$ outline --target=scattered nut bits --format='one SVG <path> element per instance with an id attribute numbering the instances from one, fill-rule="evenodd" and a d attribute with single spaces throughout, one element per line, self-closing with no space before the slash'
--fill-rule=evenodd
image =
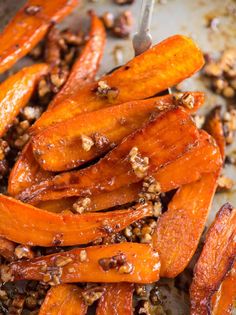
<path id="1" fill-rule="evenodd" d="M 114 36 L 121 38 L 125 38 L 129 37 L 133 23 L 133 19 L 132 15 L 130 11 L 125 11 L 122 13 L 117 17 L 116 18 L 114 23 L 114 27 L 112 28 L 112 32 Z"/>

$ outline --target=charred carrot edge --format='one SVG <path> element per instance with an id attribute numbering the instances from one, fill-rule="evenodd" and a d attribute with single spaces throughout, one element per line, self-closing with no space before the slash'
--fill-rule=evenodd
<path id="1" fill-rule="evenodd" d="M 99 80 L 103 87 L 103 81 L 112 89 L 112 95 L 109 99 L 105 96 L 100 95 L 97 90 L 99 81 L 88 85 L 87 85 L 80 90 L 78 94 L 66 100 L 57 106 L 53 112 L 45 112 L 41 117 L 34 125 L 30 131 L 35 134 L 41 129 L 53 124 L 70 118 L 83 112 L 90 112 L 98 109 L 131 101 L 143 99 L 153 96 L 157 93 L 164 90 L 170 86 L 174 85 L 190 76 L 197 71 L 203 66 L 204 62 L 203 56 L 196 44 L 189 38 L 179 35 L 175 35 L 158 44 L 144 53 L 136 57 L 126 64 L 111 74 L 103 77 Z"/>
<path id="2" fill-rule="evenodd" d="M 223 281 L 220 287 L 216 293 L 214 295 L 212 299 L 212 307 L 211 307 L 213 315 L 230 315 L 232 314 L 233 304 L 236 298 L 236 261 L 233 266 L 229 273 Z"/>
<path id="3" fill-rule="evenodd" d="M 43 182 L 23 191 L 17 198 L 30 203 L 45 200 L 59 199 L 77 195 L 82 196 L 86 196 L 117 189 L 125 185 L 140 182 L 145 176 L 149 176 L 153 174 L 160 168 L 181 156 L 195 145 L 198 145 L 200 136 L 198 131 L 190 116 L 186 113 L 184 109 L 179 107 L 162 113 L 156 117 L 149 120 L 147 124 L 134 132 L 127 137 L 115 148 L 97 163 L 83 170 L 65 173 L 58 175 L 51 180 Z M 143 161 L 141 166 L 135 164 L 135 156 L 139 156 Z"/>
<path id="4" fill-rule="evenodd" d="M 56 281 L 60 283 L 87 282 L 120 282 L 143 283 L 151 283 L 159 280 L 160 263 L 158 254 L 151 245 L 147 244 L 129 243 L 119 243 L 119 244 L 95 246 L 75 249 L 65 252 L 50 255 L 28 260 L 11 263 L 8 271 L 11 276 L 11 281 L 27 279 L 42 281 L 52 284 Z M 121 258 L 121 264 L 114 268 L 107 270 L 104 263 L 113 259 L 118 259 Z"/>
<path id="5" fill-rule="evenodd" d="M 18 243 L 24 244 L 46 246 L 55 246 L 59 244 L 63 246 L 72 245 L 85 244 L 93 241 L 101 237 L 108 236 L 123 229 L 137 220 L 147 216 L 152 216 L 152 204 L 138 205 L 135 209 L 131 208 L 126 210 L 103 213 L 92 214 L 88 213 L 79 215 L 75 214 L 57 214 L 44 211 L 22 203 L 12 198 L 0 194 L 0 235 Z M 15 224 L 11 224 L 14 220 Z"/>
<path id="6" fill-rule="evenodd" d="M 77 94 L 81 87 L 93 81 L 97 72 L 98 71 L 103 54 L 106 40 L 106 33 L 102 21 L 97 17 L 93 11 L 90 11 L 89 14 L 91 18 L 91 26 L 88 40 L 82 52 L 77 59 L 73 65 L 68 78 L 66 82 L 58 94 L 54 98 L 47 108 L 50 110 L 57 106 L 61 102 L 72 96 Z"/>
<path id="7" fill-rule="evenodd" d="M 66 284 L 62 284 L 57 286 L 50 288 L 40 309 L 39 315 L 48 315 L 59 314 L 68 315 L 72 314 L 87 315 L 87 307 L 81 294 L 82 290 L 75 285 Z"/>
<path id="8" fill-rule="evenodd" d="M 161 192 L 166 192 L 178 188 L 183 185 L 199 180 L 203 174 L 217 171 L 222 164 L 222 161 L 219 149 L 210 135 L 203 131 L 200 131 L 199 145 L 194 147 L 188 152 L 184 154 L 179 158 L 157 171 L 153 176 L 159 184 Z M 125 186 L 113 191 L 101 193 L 90 196 L 90 202 L 86 208 L 86 211 L 97 211 L 110 208 L 121 205 L 127 204 L 134 201 L 137 201 L 142 188 L 142 182 L 126 186 Z M 54 212 L 60 212 L 66 209 L 72 209 L 73 205 L 76 201 L 76 197 L 70 197 L 72 198 L 67 198 L 42 202 L 37 205 L 37 207 Z"/>
<path id="9" fill-rule="evenodd" d="M 32 137 L 32 146 L 35 157 L 43 169 L 56 172 L 59 171 L 65 171 L 80 166 L 89 161 L 104 154 L 110 150 L 112 146 L 119 144 L 123 138 L 127 136 L 132 132 L 141 127 L 150 116 L 164 109 L 171 109 L 176 105 L 175 96 L 171 95 L 167 95 L 146 100 L 134 101 L 102 109 L 92 112 L 81 114 L 73 118 L 55 124 L 45 129 L 37 135 Z M 187 93 L 192 97 L 197 109 L 199 107 L 199 103 L 203 104 L 204 100 L 204 94 L 199 92 Z M 86 146 L 88 139 L 90 140 L 90 144 Z M 187 107 L 185 111 L 189 111 Z"/>
<path id="10" fill-rule="evenodd" d="M 183 271 L 191 259 L 197 247 L 204 228 L 205 224 L 215 191 L 218 175 L 219 174 L 213 173 L 203 175 L 201 179 L 197 182 L 188 184 L 180 188 L 174 196 L 170 203 L 166 212 L 158 220 L 156 232 L 153 237 L 153 241 L 154 247 L 159 251 L 161 262 L 161 276 L 164 277 L 174 278 Z"/>
<path id="11" fill-rule="evenodd" d="M 96 315 L 109 315 L 113 314 L 122 315 L 132 315 L 133 313 L 133 294 L 134 288 L 133 284 L 125 283 L 117 283 L 113 284 L 109 284 L 105 285 L 105 292 L 101 298 L 100 297 L 99 303 L 96 310 Z"/>
<path id="12" fill-rule="evenodd" d="M 205 125 L 205 129 L 211 134 L 216 141 L 217 145 L 219 146 L 220 150 L 223 160 L 225 159 L 225 148 L 226 144 L 225 141 L 223 125 L 220 115 L 220 108 L 218 107 L 216 107 L 210 114 L 207 120 Z"/>
<path id="13" fill-rule="evenodd" d="M 1 93 L 0 96 L 0 137 L 2 137 L 8 128 L 20 111 L 27 103 L 32 95 L 37 84 L 41 76 L 47 73 L 49 69 L 47 65 L 42 63 L 43 64 L 38 64 L 27 67 L 24 68 L 4 81 L 0 86 Z"/>
<path id="14" fill-rule="evenodd" d="M 53 174 L 42 169 L 41 169 L 39 165 L 35 159 L 33 154 L 31 145 L 31 141 L 29 141 L 24 148 L 10 173 L 8 181 L 8 191 L 9 195 L 14 196 L 18 194 L 25 189 L 38 182 L 48 179 L 53 176 Z"/>
<path id="15" fill-rule="evenodd" d="M 51 24 L 59 21 L 69 14 L 77 4 L 77 0 L 59 0 L 55 1 L 33 0 L 29 0 L 18 12 L 6 27 L 0 35 L 0 40 L 1 44 L 0 51 L 0 74 L 13 66 L 17 61 L 28 53 L 45 35 Z"/>
<path id="16" fill-rule="evenodd" d="M 218 289 L 221 283 L 233 265 L 236 253 L 236 244 L 235 240 L 236 236 L 236 209 L 233 209 L 231 205 L 227 203 L 219 210 L 213 223 L 208 231 L 203 249 L 194 269 L 194 277 L 190 289 L 191 311 L 191 315 L 200 315 L 209 314 L 210 305 L 212 296 Z"/>
<path id="17" fill-rule="evenodd" d="M 0 237 L 0 256 L 4 257 L 7 261 L 13 261 L 15 257 L 14 251 L 15 251 L 16 244 L 11 241 L 4 238 Z"/>

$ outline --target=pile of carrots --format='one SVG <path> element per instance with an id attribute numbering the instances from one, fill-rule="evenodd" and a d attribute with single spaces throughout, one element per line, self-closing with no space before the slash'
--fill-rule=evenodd
<path id="1" fill-rule="evenodd" d="M 87 308 L 82 296 L 82 289 L 71 283 L 88 282 L 104 283 L 104 292 L 98 304 L 96 315 L 126 314 L 133 314 L 133 283 L 155 283 L 162 277 L 174 278 L 186 268 L 198 246 L 217 186 L 217 180 L 224 161 L 224 139 L 221 122 L 215 116 L 211 118 L 208 131 L 198 130 L 191 116 L 204 104 L 204 94 L 200 92 L 186 92 L 179 96 L 172 94 L 158 97 L 159 93 L 191 76 L 204 65 L 203 54 L 191 39 L 180 35 L 170 37 L 111 73 L 95 80 L 105 44 L 105 31 L 102 23 L 94 13 L 90 13 L 91 19 L 90 35 L 82 52 L 74 64 L 67 82 L 49 105 L 47 109 L 31 128 L 30 133 L 31 137 L 14 166 L 9 177 L 8 196 L 0 194 L 0 254 L 12 262 L 1 267 L 2 281 L 35 280 L 48 283 L 52 285 L 40 310 L 40 314 L 86 314 Z M 192 315 L 217 314 L 231 314 L 236 291 L 235 265 L 236 249 L 236 210 L 226 203 L 219 211 L 207 234 L 204 246 L 195 267 L 190 293 Z M 8 70 L 34 47 L 46 34 L 51 24 L 58 22 L 68 15 L 77 4 L 76 0 L 61 0 L 55 1 L 29 0 L 0 35 L 0 73 Z M 30 99 L 40 78 L 51 70 L 48 64 L 36 64 L 21 70 L 4 81 L 0 87 L 0 136 L 4 135 L 15 118 Z M 143 190 L 143 181 L 151 177 L 158 189 L 157 194 L 176 190 L 167 210 L 157 219 L 157 227 L 149 244 L 125 243 L 91 246 L 92 242 L 122 230 L 139 219 L 153 216 L 155 206 L 152 201 L 144 198 L 141 202 L 139 197 Z M 14 260 L 14 243 L 45 247 L 62 246 L 75 246 L 71 250 L 27 260 Z M 105 270 L 101 266 L 100 261 L 121 254 L 125 257 L 124 269 L 116 267 Z M 76 200 L 80 200 L 82 211 L 87 198 L 88 203 L 84 212 L 76 215 L 70 211 Z M 80 259 L 85 251 L 87 259 Z M 127 204 L 135 205 L 127 208 Z"/>

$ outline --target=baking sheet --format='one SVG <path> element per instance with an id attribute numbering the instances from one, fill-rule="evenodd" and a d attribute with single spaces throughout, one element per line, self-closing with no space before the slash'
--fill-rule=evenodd
<path id="1" fill-rule="evenodd" d="M 156 43 L 165 38 L 171 35 L 179 33 L 191 36 L 199 45 L 204 52 L 208 52 L 216 54 L 225 48 L 236 45 L 236 1 L 230 0 L 160 0 L 155 2 L 153 19 L 151 27 L 151 32 L 153 36 L 153 42 Z M 69 26 L 76 30 L 83 28 L 87 21 L 86 13 L 89 9 L 93 9 L 100 15 L 106 11 L 114 12 L 116 14 L 126 9 L 131 10 L 135 18 L 134 22 L 133 33 L 135 32 L 141 4 L 141 0 L 137 0 L 132 6 L 122 6 L 114 5 L 112 0 L 98 0 L 94 2 L 87 0 L 83 0 L 80 4 L 74 11 L 72 15 L 66 19 L 61 25 L 62 28 Z M 100 74 L 107 72 L 118 65 L 127 61 L 133 57 L 133 53 L 132 44 L 130 39 L 116 39 L 109 37 L 107 43 L 105 54 L 100 71 Z M 186 89 L 197 90 L 204 90 L 207 94 L 206 106 L 203 110 L 206 111 L 216 104 L 224 104 L 224 100 L 208 91 L 197 75 L 192 79 L 185 81 L 183 85 Z M 0 0 L 0 28 L 3 28 L 10 18 L 25 1 L 21 0 Z M 208 224 L 214 217 L 215 213 L 224 202 L 229 201 L 236 207 L 236 193 L 235 186 L 233 190 L 227 193 L 219 193 L 215 196 L 213 206 L 209 217 Z M 186 314 L 186 309 L 185 297 L 180 297 L 177 291 L 169 302 L 174 310 L 172 314 Z M 233 179 L 236 179 L 236 168 L 233 166 L 226 166 L 225 173 Z M 118 48 L 122 51 L 123 59 L 118 63 L 113 52 Z M 14 71 L 24 65 L 29 63 L 26 57 L 9 71 Z M 213 29 L 208 27 L 209 19 L 216 17 L 216 25 Z M 235 144 L 227 150 L 232 150 L 236 147 Z M 1 81 L 4 78 L 0 77 Z"/>

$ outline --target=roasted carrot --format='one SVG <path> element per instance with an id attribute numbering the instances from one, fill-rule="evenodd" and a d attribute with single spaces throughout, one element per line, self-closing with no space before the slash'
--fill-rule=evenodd
<path id="1" fill-rule="evenodd" d="M 208 231 L 203 249 L 194 269 L 194 275 L 190 290 L 191 310 L 191 315 L 200 315 L 209 314 L 210 305 L 213 294 L 217 291 L 226 275 L 233 265 L 236 254 L 236 209 L 233 209 L 231 205 L 227 203 L 219 210 L 213 223 Z"/>
<path id="2" fill-rule="evenodd" d="M 101 298 L 100 297 L 99 303 L 96 310 L 96 315 L 109 315 L 113 314 L 120 315 L 132 315 L 133 313 L 133 292 L 134 288 L 132 284 L 126 283 L 117 283 L 113 284 L 109 284 L 105 285 L 105 292 Z"/>
<path id="3" fill-rule="evenodd" d="M 27 103 L 32 95 L 37 84 L 41 76 L 48 72 L 48 66 L 45 64 L 37 64 L 24 68 L 4 81 L 0 86 L 0 137 L 2 137 L 6 131 L 9 126 L 13 121 L 20 111 Z"/>
<path id="4" fill-rule="evenodd" d="M 20 156 L 14 166 L 10 174 L 8 182 L 8 192 L 12 197 L 20 193 L 20 192 L 36 183 L 50 178 L 53 174 L 49 172 L 42 169 L 35 159 L 33 154 L 31 145 L 31 141 L 29 141 L 24 148 Z"/>
<path id="5" fill-rule="evenodd" d="M 161 113 L 155 118 L 150 119 L 148 123 L 142 128 L 137 130 L 124 139 L 121 143 L 97 163 L 83 170 L 65 173 L 58 175 L 52 179 L 41 183 L 23 191 L 18 197 L 22 200 L 30 202 L 36 202 L 44 200 L 50 200 L 73 196 L 85 196 L 96 193 L 115 190 L 125 185 L 141 181 L 146 176 L 152 175 L 160 168 L 176 159 L 189 150 L 193 146 L 198 144 L 199 138 L 199 133 L 195 125 L 189 115 L 182 108 L 178 108 Z"/>
<path id="6" fill-rule="evenodd" d="M 138 56 L 111 74 L 103 77 L 99 81 L 86 86 L 80 90 L 78 94 L 66 100 L 57 106 L 53 112 L 45 112 L 30 130 L 34 133 L 38 132 L 39 130 L 56 122 L 63 121 L 83 112 L 93 111 L 102 108 L 135 100 L 145 99 L 154 95 L 159 92 L 164 90 L 168 87 L 174 85 L 179 82 L 190 76 L 197 71 L 203 66 L 204 60 L 202 54 L 199 49 L 191 39 L 180 35 L 176 35 L 169 38 L 158 44 L 144 53 Z"/>
<path id="7" fill-rule="evenodd" d="M 11 261 L 14 260 L 15 256 L 14 252 L 15 250 L 16 244 L 11 241 L 4 238 L 0 237 L 0 256 L 4 257 L 7 261 Z"/>
<path id="8" fill-rule="evenodd" d="M 50 246 L 62 245 L 65 246 L 70 245 L 85 244 L 93 241 L 101 237 L 104 237 L 116 232 L 120 231 L 137 220 L 152 215 L 152 204 L 138 205 L 135 209 L 131 208 L 126 210 L 122 210 L 96 214 L 92 213 L 82 214 L 56 214 L 41 210 L 20 202 L 12 198 L 0 194 L 0 235 L 18 243 L 31 245 Z"/>
<path id="9" fill-rule="evenodd" d="M 215 192 L 217 179 L 218 177 L 216 173 L 205 174 L 198 182 L 188 184 L 180 188 L 174 196 L 169 205 L 167 210 L 158 221 L 156 233 L 154 234 L 153 241 L 155 247 L 158 251 L 160 255 L 161 265 L 161 276 L 173 278 L 182 272 L 188 264 L 192 257 L 197 247 L 204 228 L 208 213 L 211 206 L 212 200 Z"/>
<path id="10" fill-rule="evenodd" d="M 77 4 L 77 0 L 61 0 L 55 1 L 33 0 L 28 0 L 26 4 L 22 7 L 6 27 L 0 35 L 0 40 L 1 44 L 0 51 L 0 73 L 1 73 L 11 68 L 18 60 L 24 56 L 45 36 L 51 24 L 61 21 L 66 16 L 70 13 Z"/>
<path id="11" fill-rule="evenodd" d="M 204 131 L 200 131 L 199 145 L 194 147 L 179 158 L 163 167 L 155 173 L 154 172 L 153 176 L 159 184 L 162 192 L 166 192 L 178 188 L 183 185 L 199 180 L 204 173 L 209 173 L 217 171 L 222 164 L 221 156 L 219 150 L 211 136 Z M 137 183 L 125 186 L 113 191 L 96 194 L 90 196 L 90 202 L 86 208 L 86 211 L 97 211 L 132 202 L 137 201 L 142 188 L 142 183 Z M 55 212 L 60 212 L 66 209 L 72 209 L 74 204 L 78 198 L 74 197 L 42 202 L 36 205 L 40 208 Z"/>
<path id="12" fill-rule="evenodd" d="M 173 94 L 146 100 L 130 102 L 102 109 L 92 112 L 81 114 L 75 117 L 53 125 L 47 128 L 32 138 L 32 144 L 35 157 L 43 169 L 53 171 L 64 171 L 81 165 L 109 151 L 111 147 L 120 143 L 122 139 L 138 128 L 140 128 L 147 119 L 156 112 L 160 111 L 164 108 L 170 109 L 175 103 Z M 194 92 L 189 94 L 192 96 L 197 107 L 204 102 L 204 97 L 203 93 Z"/>
<path id="13" fill-rule="evenodd" d="M 159 273 L 160 267 L 159 256 L 152 246 L 147 244 L 129 243 L 119 243 L 119 244 L 95 246 L 75 249 L 65 252 L 23 261 L 18 261 L 9 265 L 9 273 L 12 273 L 12 281 L 23 279 L 43 281 L 53 284 L 53 280 L 56 280 L 60 283 L 87 282 L 120 282 L 143 283 L 151 283 L 159 280 Z M 110 259 L 116 263 L 115 268 L 108 269 Z M 108 261 L 108 267 L 106 264 Z"/>
<path id="14" fill-rule="evenodd" d="M 68 78 L 66 82 L 58 94 L 57 94 L 49 105 L 50 110 L 68 98 L 78 94 L 81 87 L 93 81 L 100 65 L 101 59 L 103 55 L 105 45 L 106 37 L 105 29 L 101 21 L 92 10 L 89 13 L 91 17 L 91 26 L 88 40 L 85 45 L 85 46 L 80 55 L 73 65 Z"/>
<path id="15" fill-rule="evenodd" d="M 235 261 L 234 265 L 226 277 L 223 281 L 218 290 L 214 295 L 212 299 L 212 314 L 215 315 L 231 315 L 232 313 L 233 306 L 234 302 L 236 299 L 236 263 Z"/>
<path id="16" fill-rule="evenodd" d="M 220 108 L 218 107 L 216 107 L 210 114 L 207 119 L 204 130 L 205 129 L 212 135 L 220 149 L 223 160 L 225 159 L 225 146 L 226 146 L 224 134 L 223 123 L 221 119 L 220 112 Z"/>
<path id="17" fill-rule="evenodd" d="M 75 314 L 82 315 L 87 315 L 87 307 L 81 294 L 82 289 L 81 289 L 75 285 L 66 284 L 62 284 L 51 288 L 48 292 L 39 312 L 39 315 L 56 315 L 60 314 L 67 315 L 71 315 Z"/>

